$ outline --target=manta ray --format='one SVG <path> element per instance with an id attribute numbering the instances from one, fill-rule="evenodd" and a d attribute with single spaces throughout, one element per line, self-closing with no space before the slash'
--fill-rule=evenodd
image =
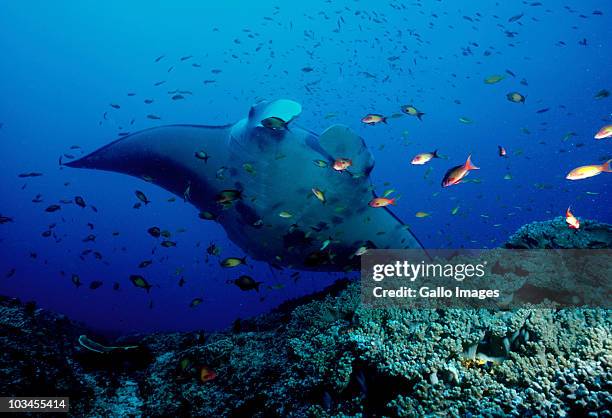
<path id="1" fill-rule="evenodd" d="M 321 271 L 347 271 L 359 268 L 359 256 L 369 249 L 421 249 L 421 245 L 406 225 L 386 207 L 370 207 L 369 202 L 375 197 L 369 175 L 374 166 L 374 160 L 363 139 L 345 126 L 333 125 L 319 135 L 294 123 L 303 108 L 299 103 L 284 98 L 271 102 L 260 102 L 252 107 L 247 117 L 234 124 L 219 126 L 191 125 L 170 125 L 146 129 L 123 137 L 79 159 L 64 164 L 69 167 L 94 169 L 122 173 L 143 179 L 180 196 L 200 210 L 200 216 L 217 222 L 224 228 L 228 237 L 253 259 L 267 262 L 274 267 Z M 345 170 L 336 170 L 333 163 L 340 159 L 349 160 L 352 164 Z"/>

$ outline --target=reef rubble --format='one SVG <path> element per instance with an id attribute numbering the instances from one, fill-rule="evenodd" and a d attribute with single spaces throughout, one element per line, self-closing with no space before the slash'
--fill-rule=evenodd
<path id="1" fill-rule="evenodd" d="M 0 395 L 5 396 L 70 396 L 72 416 L 193 416 L 264 417 L 419 416 L 430 415 L 467 416 L 612 416 L 612 317 L 606 309 L 518 309 L 514 311 L 371 309 L 361 305 L 359 284 L 344 280 L 314 295 L 288 302 L 266 315 L 236 322 L 232 330 L 212 334 L 197 332 L 128 336 L 110 342 L 64 317 L 9 298 L 0 298 Z M 582 237 L 566 235 L 566 226 L 557 219 L 523 226 L 508 242 L 509 248 L 612 248 L 612 227 L 586 221 Z M 78 344 L 80 334 L 91 338 L 86 345 Z"/>

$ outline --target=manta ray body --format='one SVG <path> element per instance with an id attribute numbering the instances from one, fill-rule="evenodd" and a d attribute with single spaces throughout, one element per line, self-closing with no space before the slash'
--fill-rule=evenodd
<path id="1" fill-rule="evenodd" d="M 423 248 L 415 236 L 388 208 L 372 208 L 368 204 L 374 196 L 369 175 L 375 163 L 363 139 L 344 126 L 334 125 L 319 135 L 296 125 L 293 121 L 301 112 L 301 106 L 293 101 L 282 99 L 271 102 L 262 102 L 252 107 L 247 118 L 226 126 L 170 125 L 147 129 L 121 138 L 80 159 L 64 164 L 69 167 L 94 169 L 122 173 L 145 179 L 185 199 L 223 227 L 230 239 L 254 259 L 269 262 L 272 266 L 321 271 L 345 271 L 359 268 L 359 255 L 368 249 L 382 249 Z M 333 168 L 334 161 L 341 158 L 351 160 L 352 164 L 347 170 L 338 171 Z M 274 128 L 264 122 L 271 119 L 285 122 Z"/>

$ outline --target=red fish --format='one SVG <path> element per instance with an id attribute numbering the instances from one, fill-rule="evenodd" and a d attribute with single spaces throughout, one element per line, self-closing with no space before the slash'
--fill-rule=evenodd
<path id="1" fill-rule="evenodd" d="M 603 172 L 612 172 L 611 164 L 612 160 L 609 160 L 604 163 L 600 165 L 592 165 L 582 166 L 574 169 L 567 174 L 566 179 L 573 180 L 579 180 L 589 178 L 600 174 Z"/>
<path id="2" fill-rule="evenodd" d="M 387 118 L 382 115 L 378 114 L 368 114 L 361 119 L 361 123 L 362 122 L 369 125 L 374 125 L 381 122 L 386 124 L 387 122 Z"/>
<path id="3" fill-rule="evenodd" d="M 216 372 L 210 368 L 203 365 L 200 369 L 200 381 L 203 383 L 214 380 L 217 376 Z"/>
<path id="4" fill-rule="evenodd" d="M 566 211 L 566 224 L 567 222 L 569 228 L 572 229 L 579 229 L 580 225 L 580 223 L 578 219 L 574 216 L 570 210 L 570 206 Z"/>
<path id="5" fill-rule="evenodd" d="M 352 161 L 351 159 L 343 158 L 339 158 L 335 160 L 333 165 L 333 169 L 337 171 L 343 171 L 347 169 L 352 165 Z"/>
<path id="6" fill-rule="evenodd" d="M 461 182 L 464 177 L 468 175 L 469 171 L 480 169 L 471 163 L 471 154 L 463 165 L 456 166 L 448 170 L 445 175 L 441 183 L 442 187 L 447 187 L 458 184 Z"/>
<path id="7" fill-rule="evenodd" d="M 381 197 L 377 198 L 374 198 L 369 202 L 369 206 L 375 208 L 384 207 L 390 205 L 395 205 L 395 198 L 390 198 L 392 199 Z"/>
<path id="8" fill-rule="evenodd" d="M 436 151 L 430 152 L 417 154 L 412 160 L 411 163 L 413 165 L 422 165 L 430 161 L 431 159 L 436 158 L 440 158 L 437 152 L 437 150 L 434 150 Z"/>
<path id="9" fill-rule="evenodd" d="M 612 138 L 612 125 L 607 125 L 603 127 L 595 134 L 594 138 L 597 139 L 601 139 Z"/>

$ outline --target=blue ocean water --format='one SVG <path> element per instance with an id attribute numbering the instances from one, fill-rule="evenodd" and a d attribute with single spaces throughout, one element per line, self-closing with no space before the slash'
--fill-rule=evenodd
<path id="1" fill-rule="evenodd" d="M 608 1 L 540 2 L 416 2 L 334 1 L 293 2 L 236 0 L 223 2 L 106 2 L 95 7 L 85 2 L 5 2 L 0 5 L 0 103 L 1 197 L 0 214 L 14 220 L 0 225 L 0 294 L 32 300 L 103 330 L 121 332 L 225 328 L 235 319 L 264 312 L 287 299 L 316 291 L 344 275 L 302 272 L 297 281 L 286 271 L 272 270 L 267 264 L 252 261 L 239 271 L 221 269 L 213 256 L 206 264 L 206 248 L 213 242 L 222 249 L 221 258 L 244 255 L 215 223 L 201 221 L 195 208 L 154 185 L 119 174 L 63 168 L 57 162 L 62 154 L 83 155 L 118 138 L 118 134 L 170 123 L 227 124 L 245 117 L 251 105 L 262 99 L 290 98 L 303 104 L 304 111 L 296 123 L 318 133 L 333 123 L 345 124 L 364 137 L 377 162 L 372 177 L 379 195 L 389 188 L 401 196 L 392 210 L 409 225 L 427 248 L 494 248 L 525 223 L 564 215 L 568 205 L 577 217 L 612 222 L 609 200 L 610 173 L 575 182 L 564 179 L 572 168 L 611 160 L 610 140 L 593 140 L 594 133 L 611 122 L 610 75 L 611 6 Z M 442 189 L 439 183 L 447 169 L 464 162 L 469 153 L 479 169 L 467 177 L 479 180 Z M 146 231 L 154 225 L 172 232 L 177 248 L 158 248 Z M 265 283 L 259 292 L 245 292 L 226 282 L 246 273 Z M 420 167 L 409 164 L 415 154 L 437 149 L 443 157 Z M 409 103 L 425 113 L 422 122 L 411 116 L 392 117 Z M 47 206 L 82 195 L 88 205 L 63 204 L 58 212 L 46 213 Z M 149 293 L 134 287 L 128 278 L 140 273 L 154 286 Z M 370 112 L 388 116 L 387 124 L 365 125 L 360 119 Z M 153 203 L 135 210 L 134 190 L 142 190 Z M 516 90 L 526 97 L 525 103 L 512 103 L 505 95 Z M 483 79 L 498 74 L 505 78 L 489 85 Z M 76 273 L 84 284 L 77 289 L 70 280 Z M 172 100 L 175 90 L 188 91 L 181 100 Z M 498 157 L 498 144 L 506 147 L 508 158 Z M 40 172 L 43 176 L 19 178 L 20 173 Z M 198 296 L 204 300 L 197 308 L 188 306 Z M 142 270 L 138 263 L 151 259 L 154 264 Z M 88 288 L 92 281 L 104 282 L 98 290 Z M 96 241 L 82 242 L 91 233 Z M 40 235 L 51 229 L 51 238 Z"/>

